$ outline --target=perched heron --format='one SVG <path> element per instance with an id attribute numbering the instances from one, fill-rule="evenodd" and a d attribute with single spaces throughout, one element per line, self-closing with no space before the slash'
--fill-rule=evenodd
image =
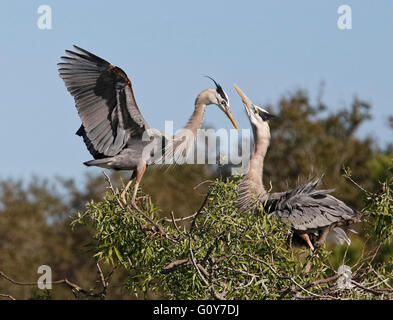
<path id="1" fill-rule="evenodd" d="M 253 130 L 255 145 L 250 161 L 248 172 L 244 175 L 239 185 L 238 205 L 241 212 L 254 210 L 261 204 L 265 212 L 271 213 L 283 222 L 289 223 L 295 235 L 303 239 L 312 250 L 316 247 L 320 247 L 327 238 L 338 243 L 351 242 L 342 228 L 360 220 L 361 213 L 350 208 L 345 203 L 328 194 L 334 190 L 315 190 L 321 179 L 304 184 L 286 192 L 270 193 L 265 190 L 263 183 L 263 170 L 264 160 L 270 141 L 270 129 L 268 123 L 274 116 L 259 106 L 253 104 L 236 84 L 235 89 L 241 97 Z"/>
<path id="2" fill-rule="evenodd" d="M 210 88 L 201 92 L 195 100 L 195 109 L 184 130 L 189 133 L 180 137 L 167 137 L 161 132 L 150 127 L 143 117 L 137 105 L 132 88 L 131 82 L 124 71 L 101 58 L 81 48 L 74 46 L 77 52 L 66 50 L 68 55 L 60 58 L 64 61 L 58 64 L 60 77 L 63 79 L 68 90 L 74 98 L 76 107 L 82 124 L 76 134 L 82 137 L 86 146 L 94 159 L 83 163 L 87 166 L 95 166 L 118 170 L 133 170 L 133 175 L 120 196 L 126 204 L 126 193 L 135 178 L 135 184 L 131 204 L 135 207 L 135 200 L 139 184 L 148 165 L 155 163 L 156 157 L 151 153 L 145 151 L 146 147 L 154 140 L 159 148 L 166 149 L 162 144 L 164 140 L 169 141 L 175 154 L 179 148 L 185 151 L 192 149 L 197 132 L 203 121 L 206 105 L 216 104 L 227 116 L 237 130 L 237 125 L 232 115 L 227 95 L 219 84 L 212 79 L 216 85 L 215 89 Z M 145 135 L 150 132 L 147 140 Z M 152 139 L 158 136 L 160 139 Z"/>

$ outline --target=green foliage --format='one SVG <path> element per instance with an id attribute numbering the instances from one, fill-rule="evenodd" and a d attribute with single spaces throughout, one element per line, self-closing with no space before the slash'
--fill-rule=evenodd
<path id="1" fill-rule="evenodd" d="M 393 171 L 391 166 L 388 171 L 390 171 L 389 178 L 387 178 L 382 182 L 380 184 L 381 187 L 379 192 L 375 194 L 368 194 L 367 201 L 368 202 L 366 208 L 367 210 L 372 212 L 373 214 L 371 218 L 373 222 L 374 228 L 373 232 L 376 238 L 380 241 L 388 241 L 392 238 L 393 234 L 393 178 L 391 174 Z"/>
<path id="2" fill-rule="evenodd" d="M 33 290 L 32 293 L 31 298 L 28 300 L 52 300 L 52 296 L 50 290 L 45 290 L 41 292 L 37 290 Z"/>
<path id="3" fill-rule="evenodd" d="M 379 186 L 381 181 L 383 181 L 389 178 L 392 178 L 393 176 L 392 164 L 393 154 L 378 154 L 370 160 L 368 161 L 367 166 L 368 169 L 371 177 L 375 186 Z"/>
<path id="4" fill-rule="evenodd" d="M 118 196 L 108 192 L 102 201 L 89 203 L 86 213 L 76 215 L 74 223 L 91 224 L 94 230 L 95 254 L 98 258 L 125 267 L 130 273 L 125 287 L 137 294 L 142 292 L 145 297 L 152 291 L 167 299 L 202 299 L 215 298 L 238 299 L 268 299 L 291 298 L 298 294 L 318 298 L 352 297 L 361 298 L 368 298 L 373 295 L 349 292 L 326 292 L 326 285 L 336 286 L 329 282 L 320 285 L 317 281 L 334 275 L 338 271 L 332 267 L 329 259 L 331 252 L 323 248 L 316 253 L 311 253 L 309 249 L 293 248 L 290 243 L 291 230 L 270 215 L 260 213 L 239 214 L 235 202 L 239 177 L 224 182 L 217 180 L 210 187 L 206 202 L 196 215 L 191 224 L 182 225 L 170 223 L 164 226 L 168 236 L 162 236 L 132 209 L 122 207 L 118 200 Z M 158 211 L 148 198 L 140 203 L 140 208 L 152 219 L 157 220 Z M 385 264 L 384 274 L 391 271 L 391 267 Z M 361 260 L 358 256 L 357 263 Z"/>

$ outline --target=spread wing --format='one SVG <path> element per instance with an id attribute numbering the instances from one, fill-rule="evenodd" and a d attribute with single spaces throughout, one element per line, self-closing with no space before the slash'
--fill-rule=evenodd
<path id="1" fill-rule="evenodd" d="M 144 131 L 149 127 L 139 110 L 134 97 L 131 83 L 124 71 L 112 65 L 103 59 L 81 48 L 74 46 L 77 52 L 66 50 L 67 56 L 60 58 L 64 61 L 58 64 L 60 77 L 63 79 L 68 90 L 74 98 L 75 102 L 82 124 L 77 134 L 83 137 L 86 145 L 93 156 L 97 158 L 116 155 L 123 149 L 129 139 L 133 137 L 141 137 Z"/>
<path id="2" fill-rule="evenodd" d="M 332 190 L 315 190 L 316 187 L 320 180 L 311 182 L 299 187 L 283 193 L 272 194 L 266 206 L 270 206 L 269 211 L 274 213 L 282 221 L 290 223 L 295 230 L 306 231 L 306 230 L 322 228 L 330 225 L 335 222 L 352 219 L 357 213 L 344 203 L 329 194 Z"/>

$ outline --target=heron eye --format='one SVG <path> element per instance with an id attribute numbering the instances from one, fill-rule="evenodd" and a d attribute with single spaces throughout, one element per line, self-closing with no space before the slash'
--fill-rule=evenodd
<path id="1" fill-rule="evenodd" d="M 226 101 L 224 99 L 221 103 L 222 106 L 226 106 Z"/>

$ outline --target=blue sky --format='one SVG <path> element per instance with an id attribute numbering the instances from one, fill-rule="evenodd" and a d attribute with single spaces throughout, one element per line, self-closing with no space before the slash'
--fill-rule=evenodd
<path id="1" fill-rule="evenodd" d="M 86 169 L 81 162 L 91 159 L 80 138 L 74 135 L 80 124 L 73 102 L 57 72 L 59 57 L 74 44 L 91 51 L 123 69 L 132 80 L 137 101 L 145 118 L 153 128 L 164 129 L 164 120 L 175 120 L 175 128 L 181 128 L 192 112 L 196 94 L 212 84 L 201 76 L 207 74 L 216 78 L 228 93 L 234 115 L 240 127 L 248 128 L 249 124 L 240 101 L 233 88 L 235 81 L 255 102 L 275 104 L 281 95 L 292 92 L 299 88 L 307 89 L 312 97 L 317 96 L 321 82 L 325 82 L 324 101 L 330 108 L 349 107 L 355 95 L 372 103 L 374 120 L 361 128 L 360 135 L 372 135 L 382 145 L 393 141 L 393 132 L 387 128 L 387 117 L 392 114 L 393 77 L 393 1 L 317 1 L 313 0 L 225 1 L 57 1 L 53 0 L 31 1 L 2 0 L 0 4 L 1 73 L 0 82 L 2 97 L 0 124 L 1 153 L 0 158 L 0 178 L 12 177 L 23 178 L 34 174 L 49 177 L 56 175 L 77 177 L 88 170 L 94 172 L 101 169 Z M 337 29 L 337 7 L 346 3 L 352 7 L 352 30 Z M 231 129 L 229 121 L 216 107 L 212 106 L 207 109 L 205 124 Z M 40 30 L 37 26 L 38 15 L 37 8 L 44 3 L 52 8 L 52 30 Z"/>

